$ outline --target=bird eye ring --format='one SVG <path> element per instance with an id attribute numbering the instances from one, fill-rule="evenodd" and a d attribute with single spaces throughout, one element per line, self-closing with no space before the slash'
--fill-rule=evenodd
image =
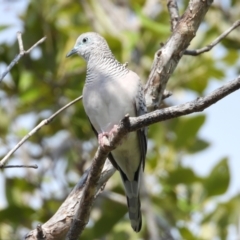
<path id="1" fill-rule="evenodd" d="M 84 37 L 82 41 L 84 42 L 82 43 L 86 43 L 88 40 L 87 36 L 85 39 Z"/>

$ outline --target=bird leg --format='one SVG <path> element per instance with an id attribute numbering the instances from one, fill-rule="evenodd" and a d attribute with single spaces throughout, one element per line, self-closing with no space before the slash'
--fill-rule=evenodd
<path id="1" fill-rule="evenodd" d="M 112 139 L 117 133 L 118 131 L 118 125 L 114 125 L 112 129 L 110 130 L 109 135 L 109 137 L 110 135 Z"/>
<path id="2" fill-rule="evenodd" d="M 117 133 L 118 131 L 118 125 L 114 125 L 112 129 L 111 128 L 110 132 L 103 132 L 98 134 L 98 142 L 101 147 L 104 147 L 105 145 L 109 146 L 111 144 L 109 143 Z"/>
<path id="3" fill-rule="evenodd" d="M 104 133 L 99 133 L 98 136 L 98 142 L 101 147 L 104 147 L 105 145 L 109 145 L 109 139 L 108 141 L 109 137 L 109 133 L 107 132 L 102 132 Z"/>

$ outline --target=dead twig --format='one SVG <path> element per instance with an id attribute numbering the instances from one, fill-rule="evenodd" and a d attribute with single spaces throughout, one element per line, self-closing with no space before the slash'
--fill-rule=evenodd
<path id="1" fill-rule="evenodd" d="M 18 62 L 23 56 L 30 53 L 34 48 L 40 44 L 45 41 L 46 37 L 44 37 L 37 42 L 31 47 L 27 50 L 25 52 L 22 39 L 22 34 L 21 32 L 17 32 L 17 36 L 19 47 L 20 52 L 12 61 L 8 66 L 4 72 L 0 75 L 0 84 L 3 79 L 10 71 Z"/>
<path id="2" fill-rule="evenodd" d="M 235 29 L 240 26 L 240 20 L 239 20 L 235 22 L 229 29 L 224 32 L 218 37 L 210 44 L 200 49 L 194 50 L 185 50 L 184 55 L 198 56 L 199 55 L 205 52 L 209 51 L 215 46 L 223 39 Z"/>
<path id="3" fill-rule="evenodd" d="M 56 112 L 52 115 L 49 118 L 45 119 L 40 123 L 26 135 L 15 145 L 13 149 L 10 150 L 0 162 L 0 168 L 2 168 L 6 162 L 19 147 L 25 142 L 34 134 L 41 129 L 44 125 L 48 125 L 55 117 L 67 108 L 72 105 L 78 101 L 82 99 L 82 96 L 80 96 L 63 107 Z"/>
<path id="4" fill-rule="evenodd" d="M 0 164 L 0 169 L 7 168 L 33 168 L 37 169 L 38 167 L 36 164 L 34 165 L 9 165 L 1 166 Z"/>

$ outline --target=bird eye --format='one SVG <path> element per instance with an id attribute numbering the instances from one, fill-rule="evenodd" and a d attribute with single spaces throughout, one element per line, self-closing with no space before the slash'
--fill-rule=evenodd
<path id="1" fill-rule="evenodd" d="M 85 43 L 89 40 L 88 39 L 86 36 L 85 38 L 83 38 L 82 42 Z"/>

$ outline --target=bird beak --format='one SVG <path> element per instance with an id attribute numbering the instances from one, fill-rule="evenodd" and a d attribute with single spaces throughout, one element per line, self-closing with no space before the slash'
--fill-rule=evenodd
<path id="1" fill-rule="evenodd" d="M 67 53 L 66 57 L 69 57 L 77 53 L 77 48 L 73 48 L 70 52 Z"/>

